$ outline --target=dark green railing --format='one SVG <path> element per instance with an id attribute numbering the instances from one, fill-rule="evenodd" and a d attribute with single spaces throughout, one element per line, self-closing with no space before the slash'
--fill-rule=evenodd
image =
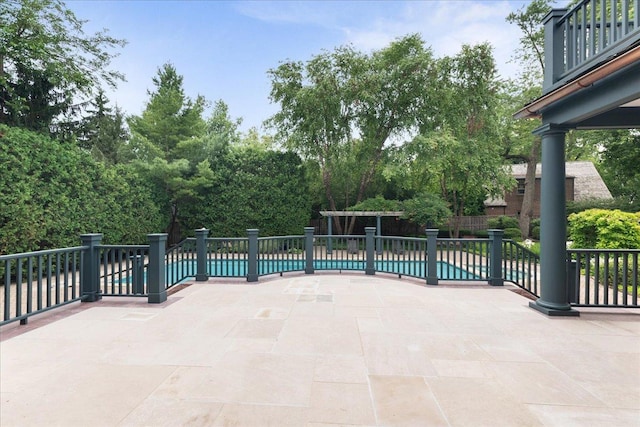
<path id="1" fill-rule="evenodd" d="M 83 258 L 86 247 L 75 247 L 9 255 L 0 255 L 0 275 L 3 284 L 2 319 L 0 325 L 15 321 L 26 323 L 27 318 L 36 313 L 44 312 L 56 307 L 80 300 L 82 295 L 80 289 L 80 275 Z"/>
<path id="2" fill-rule="evenodd" d="M 545 62 L 553 77 L 545 81 L 545 91 L 548 92 L 592 68 L 600 62 L 625 51 L 637 43 L 640 36 L 640 0 L 583 0 L 578 2 L 570 9 L 554 9 L 545 25 L 545 33 L 550 35 L 549 44 L 545 44 Z"/>
<path id="3" fill-rule="evenodd" d="M 538 297 L 540 286 L 539 280 L 540 276 L 540 259 L 538 255 L 522 245 L 512 240 L 505 240 L 504 243 L 502 256 L 504 277 L 505 280 L 514 284 L 525 290 L 534 296 Z"/>
<path id="4" fill-rule="evenodd" d="M 258 237 L 258 230 L 247 230 L 247 238 L 209 238 L 207 229 L 196 230 L 196 235 L 165 251 L 166 234 L 149 235 L 149 245 L 101 245 L 101 234 L 81 235 L 83 245 L 71 248 L 0 256 L 0 301 L 2 324 L 17 321 L 25 323 L 28 317 L 75 301 L 95 301 L 105 296 L 145 296 L 152 303 L 164 302 L 167 289 L 186 280 L 206 281 L 210 277 L 239 277 L 255 283 L 262 276 L 298 271 L 311 274 L 317 271 L 361 271 L 368 275 L 384 273 L 421 279 L 428 285 L 436 285 L 441 281 L 479 281 L 499 286 L 508 281 L 537 297 L 540 287 L 540 262 L 538 256 L 517 242 L 502 239 L 502 230 L 489 230 L 489 239 L 437 239 L 438 230 L 427 230 L 427 238 L 375 236 L 375 228 L 367 227 L 365 236 L 314 235 L 313 228 L 305 228 L 305 235 L 296 236 Z M 567 254 L 567 274 L 570 292 L 569 301 L 576 306 L 638 307 L 640 250 L 569 250 Z"/>
<path id="5" fill-rule="evenodd" d="M 577 306 L 606 307 L 614 306 L 635 308 L 640 307 L 638 300 L 640 289 L 640 250 L 571 249 L 567 251 L 568 265 L 569 299 L 572 305 Z"/>

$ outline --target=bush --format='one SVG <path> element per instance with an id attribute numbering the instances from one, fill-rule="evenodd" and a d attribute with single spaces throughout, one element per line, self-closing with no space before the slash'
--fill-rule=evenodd
<path id="1" fill-rule="evenodd" d="M 487 238 L 489 237 L 488 232 L 487 230 L 479 230 L 475 232 L 474 235 L 479 238 Z"/>
<path id="2" fill-rule="evenodd" d="M 532 239 L 540 240 L 540 226 L 533 226 L 531 230 L 531 236 L 534 238 Z"/>
<path id="3" fill-rule="evenodd" d="M 521 239 L 522 235 L 520 229 L 518 228 L 510 227 L 512 228 L 508 228 L 504 229 L 504 238 L 509 239 Z"/>
<path id="4" fill-rule="evenodd" d="M 75 246 L 79 245 L 79 233 L 104 233 L 103 242 L 113 244 L 146 243 L 146 234 L 161 231 L 162 215 L 148 192 L 137 185 L 136 178 L 130 171 L 108 167 L 93 160 L 89 154 L 70 144 L 54 140 L 46 136 L 21 129 L 0 125 L 0 164 L 4 165 L 0 179 L 0 253 L 17 253 L 38 250 Z"/>
<path id="5" fill-rule="evenodd" d="M 640 248 L 640 212 L 634 214 L 615 210 L 591 209 L 569 215 L 569 235 L 575 248 L 618 249 L 633 249 Z"/>
<path id="6" fill-rule="evenodd" d="M 402 218 L 406 219 L 418 225 L 431 227 L 445 225 L 451 216 L 451 212 L 448 207 L 448 204 L 438 196 L 427 193 L 423 193 L 409 200 L 405 200 L 402 204 L 402 208 L 404 212 Z"/>
<path id="7" fill-rule="evenodd" d="M 637 205 L 630 204 L 629 199 L 617 197 L 619 198 L 607 199 L 590 199 L 579 201 L 568 201 L 566 205 L 567 215 L 593 209 L 616 210 L 620 210 L 624 212 L 635 212 L 637 209 Z"/>
<path id="8" fill-rule="evenodd" d="M 489 229 L 500 229 L 519 228 L 519 224 L 517 218 L 503 215 L 503 216 L 494 217 L 487 220 L 487 225 Z"/>

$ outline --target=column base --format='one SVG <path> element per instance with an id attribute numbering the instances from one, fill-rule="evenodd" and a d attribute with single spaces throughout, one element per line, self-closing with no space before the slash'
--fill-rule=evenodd
<path id="1" fill-rule="evenodd" d="M 196 281 L 200 282 L 204 281 L 208 281 L 209 276 L 205 274 L 201 275 L 197 274 L 195 278 Z"/>
<path id="2" fill-rule="evenodd" d="M 167 299 L 167 295 L 166 290 L 165 292 L 153 294 L 149 294 L 148 297 L 148 303 L 157 304 L 165 302 Z"/>
<path id="3" fill-rule="evenodd" d="M 576 310 L 571 308 L 567 309 L 558 309 L 546 307 L 539 304 L 537 302 L 530 302 L 529 307 L 541 312 L 548 316 L 558 317 L 562 316 L 569 317 L 576 317 L 581 314 Z"/>

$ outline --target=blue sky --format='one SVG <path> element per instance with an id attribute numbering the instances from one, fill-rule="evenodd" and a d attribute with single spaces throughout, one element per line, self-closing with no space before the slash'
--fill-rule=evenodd
<path id="1" fill-rule="evenodd" d="M 518 45 L 519 30 L 505 21 L 507 14 L 526 5 L 527 1 L 337 1 L 156 1 L 128 0 L 110 1 L 68 0 L 67 5 L 79 18 L 89 20 L 85 28 L 91 33 L 106 27 L 112 36 L 126 39 L 128 43 L 111 65 L 126 75 L 127 82 L 121 82 L 116 90 L 108 92 L 108 97 L 128 114 L 141 114 L 148 99 L 147 91 L 153 88 L 151 79 L 163 63 L 170 61 L 184 78 L 185 92 L 191 97 L 201 94 L 211 101 L 221 99 L 229 105 L 231 117 L 243 117 L 242 131 L 258 126 L 278 109 L 269 102 L 270 81 L 266 72 L 286 60 L 307 60 L 322 51 L 349 44 L 364 52 L 382 48 L 395 39 L 410 33 L 419 33 L 438 57 L 455 54 L 464 43 L 470 44 L 488 41 L 493 45 L 499 73 L 507 78 L 517 73 L 517 64 L 508 63 Z"/>

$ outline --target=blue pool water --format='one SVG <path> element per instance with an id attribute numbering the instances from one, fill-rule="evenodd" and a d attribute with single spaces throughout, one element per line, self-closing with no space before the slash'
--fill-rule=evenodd
<path id="1" fill-rule="evenodd" d="M 385 260 L 373 262 L 377 272 L 383 272 L 407 276 L 426 278 L 426 262 L 420 260 L 392 261 Z M 212 277 L 245 277 L 247 273 L 247 261 L 242 259 L 229 259 L 227 260 L 213 260 L 208 262 L 207 274 Z M 282 272 L 305 271 L 306 260 L 259 260 L 258 265 L 258 275 L 276 274 Z M 313 262 L 314 270 L 323 271 L 323 270 L 344 271 L 351 270 L 364 271 L 366 267 L 365 261 L 349 260 L 318 260 Z M 437 277 L 442 280 L 481 280 L 479 276 L 445 262 L 437 262 Z M 170 282 L 187 277 L 194 277 L 196 273 L 196 261 L 184 261 L 167 265 L 167 281 Z"/>

